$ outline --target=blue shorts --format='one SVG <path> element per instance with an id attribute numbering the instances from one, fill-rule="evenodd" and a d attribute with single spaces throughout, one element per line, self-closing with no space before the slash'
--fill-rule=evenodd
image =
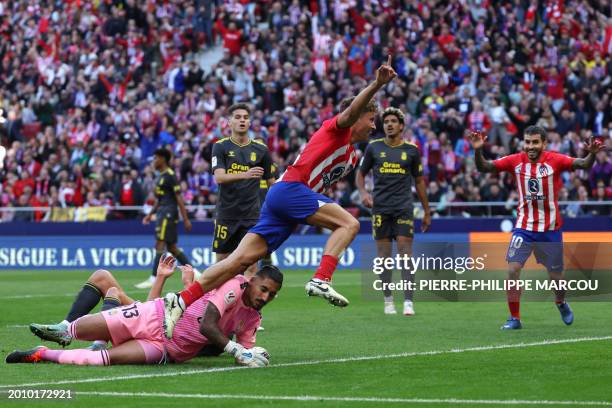
<path id="1" fill-rule="evenodd" d="M 558 230 L 554 231 L 538 232 L 528 231 L 523 229 L 515 228 L 512 233 L 512 237 L 508 249 L 506 259 L 509 262 L 517 262 L 523 265 L 533 252 L 535 255 L 537 263 L 544 265 L 549 272 L 561 272 L 563 269 L 563 248 L 562 233 Z"/>
<path id="2" fill-rule="evenodd" d="M 298 224 L 305 224 L 307 218 L 312 215 L 323 205 L 334 202 L 328 197 L 314 192 L 303 183 L 295 182 L 281 182 L 273 184 L 267 194 L 261 210 L 259 221 L 249 232 L 258 234 L 264 238 L 268 246 L 268 253 L 275 251 L 291 234 Z"/>

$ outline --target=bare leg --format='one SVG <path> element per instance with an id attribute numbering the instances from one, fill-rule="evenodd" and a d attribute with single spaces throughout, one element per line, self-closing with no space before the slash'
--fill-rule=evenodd
<path id="1" fill-rule="evenodd" d="M 398 253 L 402 256 L 406 255 L 408 256 L 412 256 L 412 250 L 413 238 L 406 236 L 397 236 L 397 243 Z M 412 272 L 416 272 L 402 269 L 402 280 L 407 281 L 414 282 L 415 276 Z M 404 292 L 404 298 L 408 301 L 412 301 L 413 294 L 413 290 L 406 289 Z"/>
<path id="2" fill-rule="evenodd" d="M 249 279 L 256 275 L 257 269 L 257 262 L 255 262 L 247 268 L 245 272 L 244 271 L 244 276 L 248 278 Z M 219 262 L 227 258 L 230 254 L 231 253 L 216 253 L 216 261 Z"/>
<path id="3" fill-rule="evenodd" d="M 177 247 L 176 243 L 172 243 L 174 244 L 168 244 L 168 251 L 172 253 L 172 254 L 182 265 L 186 265 L 190 263 L 188 259 L 184 253 Z"/>
<path id="4" fill-rule="evenodd" d="M 247 233 L 238 246 L 235 251 L 230 254 L 224 259 L 216 263 L 205 270 L 199 280 L 201 286 L 203 291 L 207 292 L 218 287 L 228 280 L 240 273 L 244 272 L 252 265 L 267 254 L 268 247 L 266 242 L 259 234 Z"/>
<path id="5" fill-rule="evenodd" d="M 392 248 L 392 242 L 390 238 L 383 238 L 375 240 L 377 251 L 377 256 L 380 258 L 388 258 L 391 256 Z M 386 268 L 385 269 L 380 276 L 383 283 L 390 283 L 392 279 L 392 275 L 393 271 Z M 392 301 L 392 292 L 385 285 L 383 292 L 386 301 Z"/>
<path id="6" fill-rule="evenodd" d="M 231 253 L 215 253 L 216 263 L 217 263 L 227 258 L 230 254 Z"/>
<path id="7" fill-rule="evenodd" d="M 126 295 L 125 291 L 123 289 L 112 273 L 103 269 L 101 269 L 96 271 L 90 276 L 89 281 L 95 285 L 101 291 L 104 296 L 111 296 L 108 292 L 112 288 L 116 288 L 116 291 L 113 291 L 112 296 L 117 298 L 119 299 L 122 305 L 126 305 L 134 303 L 133 299 Z"/>
<path id="8" fill-rule="evenodd" d="M 116 347 L 111 348 L 108 352 L 110 359 L 110 365 L 129 364 L 143 364 L 147 363 L 145 352 L 141 345 L 135 340 L 130 340 Z"/>
<path id="9" fill-rule="evenodd" d="M 326 255 L 331 255 L 337 258 L 348 246 L 353 240 L 359 231 L 360 225 L 358 220 L 336 203 L 331 203 L 323 206 L 314 214 L 306 219 L 307 223 L 311 225 L 327 228 L 333 231 L 326 243 L 323 254 Z"/>
<path id="10" fill-rule="evenodd" d="M 91 341 L 100 340 L 104 340 L 109 341 L 111 338 L 106 321 L 100 312 L 96 314 L 84 316 L 72 323 L 69 329 L 70 332 L 73 337 L 80 340 L 87 340 Z"/>
<path id="11" fill-rule="evenodd" d="M 562 289 L 558 289 L 560 290 L 554 290 L 555 294 L 555 303 L 560 304 L 564 302 L 565 298 L 566 290 Z M 554 272 L 548 271 L 550 279 L 556 281 L 558 285 L 560 281 L 564 281 L 563 273 L 561 272 Z"/>

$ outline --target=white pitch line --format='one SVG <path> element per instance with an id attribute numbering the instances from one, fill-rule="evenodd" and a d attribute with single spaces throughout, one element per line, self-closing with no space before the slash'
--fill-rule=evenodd
<path id="1" fill-rule="evenodd" d="M 545 405 L 598 406 L 612 406 L 612 402 L 608 401 L 550 400 L 497 400 L 463 399 L 450 398 L 444 399 L 432 398 L 397 398 L 375 397 L 345 397 L 313 396 L 309 395 L 301 396 L 248 395 L 220 394 L 185 394 L 163 393 L 153 393 L 139 392 L 135 393 L 127 392 L 103 392 L 75 391 L 76 395 L 102 396 L 117 397 L 143 397 L 166 398 L 205 399 L 226 399 L 249 400 L 292 401 L 333 402 L 401 403 L 408 404 L 471 404 L 494 405 L 534 405 L 538 406 Z"/>
<path id="2" fill-rule="evenodd" d="M 268 369 L 326 364 L 342 363 L 363 361 L 437 355 L 478 351 L 484 351 L 542 346 L 573 343 L 593 341 L 599 341 L 612 340 L 612 336 L 604 336 L 600 337 L 588 337 L 564 339 L 545 340 L 536 342 L 480 346 L 460 349 L 440 350 L 379 355 L 351 357 L 322 360 L 303 361 L 297 362 L 276 364 L 262 369 Z M 115 381 L 148 378 L 167 377 L 208 373 L 223 372 L 250 369 L 242 366 L 224 367 L 166 372 L 157 373 L 137 374 L 108 377 L 100 377 L 70 380 L 65 380 L 50 382 L 43 382 L 20 384 L 4 385 L 0 385 L 0 388 L 11 388 L 69 384 L 94 383 L 108 381 Z"/>
<path id="3" fill-rule="evenodd" d="M 40 294 L 18 295 L 0 296 L 0 300 L 22 299 L 35 298 L 44 298 L 67 297 L 75 297 L 78 292 L 72 292 L 74 293 L 56 294 Z M 148 293 L 148 290 L 139 289 L 131 290 L 126 291 L 127 295 L 134 293 Z"/>
<path id="4" fill-rule="evenodd" d="M 72 293 L 58 294 L 36 294 L 14 295 L 0 296 L 0 300 L 26 299 L 35 298 L 45 298 L 68 297 L 76 297 L 77 291 Z M 127 295 L 134 293 L 148 293 L 148 289 L 142 290 L 137 289 L 133 290 L 130 289 L 126 291 Z M 282 287 L 289 288 L 303 288 L 305 284 L 289 284 Z M 361 284 L 354 284 L 348 283 L 344 284 L 340 283 L 336 283 L 334 286 L 350 287 L 354 286 L 358 286 Z"/>

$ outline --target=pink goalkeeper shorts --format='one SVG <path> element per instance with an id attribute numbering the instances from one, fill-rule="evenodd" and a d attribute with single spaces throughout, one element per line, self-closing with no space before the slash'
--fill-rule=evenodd
<path id="1" fill-rule="evenodd" d="M 158 299 L 143 303 L 137 302 L 127 306 L 123 306 L 102 312 L 102 314 L 107 324 L 113 346 L 117 346 L 130 340 L 137 340 L 145 352 L 146 362 L 150 364 L 159 363 L 165 361 L 165 349 L 164 344 L 163 321 L 164 312 L 163 303 L 163 299 Z"/>

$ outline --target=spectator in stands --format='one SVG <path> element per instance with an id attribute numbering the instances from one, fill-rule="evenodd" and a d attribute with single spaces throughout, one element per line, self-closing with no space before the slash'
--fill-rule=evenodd
<path id="1" fill-rule="evenodd" d="M 91 190 L 106 206 L 120 203 L 114 195 L 124 169 L 137 170 L 136 181 L 142 185 L 144 199 L 151 192 L 151 157 L 156 148 L 166 144 L 178 158 L 175 169 L 189 194 L 204 195 L 203 203 L 214 204 L 214 187 L 206 180 L 212 143 L 228 134 L 224 112 L 234 101 L 249 101 L 254 109 L 252 137 L 262 137 L 282 172 L 295 158 L 312 131 L 333 114 L 338 101 L 361 86 L 378 63 L 390 53 L 400 79 L 378 96 L 383 107 L 392 104 L 407 111 L 406 138 L 421 149 L 427 180 L 458 191 L 469 201 L 491 180 L 475 179 L 472 186 L 459 184 L 473 172 L 462 138 L 466 128 L 490 131 L 485 153 L 491 158 L 518 151 L 523 128 L 539 122 L 551 132 L 551 146 L 575 157 L 591 134 L 601 137 L 610 145 L 612 65 L 608 7 L 588 0 L 551 0 L 546 11 L 514 1 L 503 6 L 489 0 L 416 3 L 409 1 L 365 2 L 299 1 L 283 2 L 152 0 L 143 5 L 135 0 L 104 2 L 42 2 L 38 0 L 0 1 L 3 6 L 0 15 L 0 142 L 9 150 L 2 174 L 3 198 L 10 207 L 19 204 L 13 188 L 25 167 L 34 181 L 33 197 L 45 196 L 52 207 L 60 202 L 84 205 Z M 581 185 L 595 198 L 598 180 L 610 189 L 609 152 L 603 152 L 591 174 L 581 173 L 572 178 L 575 199 Z M 206 74 L 199 66 L 200 51 L 215 44 L 215 37 L 228 51 Z M 353 181 L 347 179 L 347 193 L 354 191 Z"/>

